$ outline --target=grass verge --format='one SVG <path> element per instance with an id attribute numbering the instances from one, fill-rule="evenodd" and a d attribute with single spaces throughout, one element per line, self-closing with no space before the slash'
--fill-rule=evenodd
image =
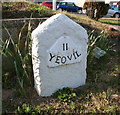
<path id="1" fill-rule="evenodd" d="M 119 19 L 99 19 L 98 21 L 102 23 L 113 25 L 118 26 L 120 26 L 119 20 L 120 21 Z"/>
<path id="2" fill-rule="evenodd" d="M 37 4 L 30 2 L 5 2 L 7 3 L 2 3 L 2 16 L 3 20 L 5 18 L 29 18 L 31 15 L 32 12 L 33 16 L 34 17 L 38 17 L 36 18 L 45 17 L 49 17 L 55 14 L 55 12 L 51 9 L 47 7 L 43 6 L 41 6 L 38 4 Z"/>

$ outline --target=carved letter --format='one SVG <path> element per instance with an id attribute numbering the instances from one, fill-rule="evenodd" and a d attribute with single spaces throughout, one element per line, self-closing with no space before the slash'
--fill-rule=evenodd
<path id="1" fill-rule="evenodd" d="M 64 64 L 66 61 L 66 57 L 64 55 L 61 59 L 61 63 Z"/>
<path id="2" fill-rule="evenodd" d="M 63 42 L 63 52 L 65 49 L 65 44 Z"/>
<path id="3" fill-rule="evenodd" d="M 50 60 L 48 61 L 51 61 L 55 56 L 50 53 Z"/>
<path id="4" fill-rule="evenodd" d="M 76 60 L 75 52 L 73 52 L 74 57 Z"/>
<path id="5" fill-rule="evenodd" d="M 68 50 L 68 43 L 66 43 L 66 50 Z"/>
<path id="6" fill-rule="evenodd" d="M 67 56 L 70 61 L 72 58 L 72 54 L 69 56 Z"/>
<path id="7" fill-rule="evenodd" d="M 59 64 L 60 62 L 59 63 L 59 58 L 62 58 L 59 56 L 57 56 L 55 63 Z"/>
<path id="8" fill-rule="evenodd" d="M 63 43 L 63 51 L 68 50 L 68 43 Z"/>
<path id="9" fill-rule="evenodd" d="M 78 56 L 79 57 L 81 54 L 77 54 L 79 53 L 76 51 L 74 52 L 73 53 L 74 57 L 76 60 Z M 76 56 L 77 56 L 77 57 L 76 57 Z"/>
<path id="10" fill-rule="evenodd" d="M 82 54 L 78 54 L 77 50 L 75 53 L 76 53 L 77 57 L 78 57 Z"/>

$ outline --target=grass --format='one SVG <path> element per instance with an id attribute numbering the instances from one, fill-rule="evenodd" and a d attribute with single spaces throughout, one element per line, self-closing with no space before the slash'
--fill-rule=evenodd
<path id="1" fill-rule="evenodd" d="M 12 77 L 8 75 L 6 70 L 6 74 L 3 75 L 3 91 L 8 88 L 11 89 L 13 88 L 16 89 L 14 93 L 13 92 L 13 96 L 3 100 L 3 113 L 6 113 L 15 112 L 18 114 L 28 113 L 29 114 L 88 114 L 108 114 L 120 114 L 120 95 L 119 78 L 120 73 L 119 66 L 120 66 L 118 62 L 119 58 L 120 51 L 119 48 L 119 38 L 118 34 L 111 32 L 110 33 L 112 34 L 106 34 L 104 30 L 107 26 L 103 24 L 103 25 L 99 22 L 90 19 L 87 17 L 86 19 L 84 16 L 80 17 L 73 14 L 71 14 L 64 12 L 65 14 L 73 20 L 87 29 L 89 37 L 88 48 L 88 62 L 89 62 L 87 66 L 87 77 L 86 84 L 77 88 L 64 88 L 61 90 L 59 90 L 51 96 L 47 97 L 39 97 L 36 92 L 34 87 L 30 86 L 28 87 L 24 87 L 23 83 L 25 84 L 26 82 L 22 82 L 17 81 L 16 77 L 23 77 L 18 75 L 16 70 L 15 68 L 16 73 L 12 73 Z M 95 47 L 99 47 L 107 52 L 106 53 L 106 54 L 98 59 L 94 58 L 94 54 L 92 51 Z M 22 85 L 27 92 L 27 97 L 23 96 L 25 95 L 20 95 L 19 89 Z M 28 58 L 27 60 L 25 57 L 26 61 L 21 61 L 25 63 L 21 63 L 25 69 L 30 66 L 27 66 Z M 17 43 L 12 45 L 16 47 L 16 52 L 19 56 L 18 50 L 20 41 Z M 5 42 L 5 46 L 3 52 L 4 54 L 5 52 L 5 48 L 9 47 L 7 46 L 8 42 Z M 23 60 L 25 58 L 23 57 L 20 59 Z M 30 68 L 28 68 L 29 69 L 28 73 L 30 73 Z M 102 29 L 104 32 L 100 33 Z M 13 6 L 10 8 L 13 10 Z M 32 77 L 32 74 L 28 76 Z M 9 6 L 6 7 L 10 7 L 10 4 Z M 91 30 L 96 29 L 93 31 Z"/>
<path id="2" fill-rule="evenodd" d="M 32 12 L 33 16 L 34 17 L 38 17 L 36 18 L 45 17 L 49 17 L 55 14 L 56 13 L 49 8 L 44 6 L 39 6 L 41 5 L 30 2 L 4 2 L 6 3 L 2 3 L 2 15 L 3 19 L 6 18 L 27 18 L 28 16 L 28 19 L 31 15 Z"/>
<path id="3" fill-rule="evenodd" d="M 22 45 L 23 43 L 21 39 L 22 37 L 22 32 L 25 27 L 26 27 L 26 23 L 23 27 L 20 32 L 19 37 L 17 41 L 17 43 L 15 43 L 6 27 L 4 25 L 4 27 L 7 32 L 9 36 L 9 40 L 8 38 L 5 42 L 3 40 L 2 43 L 3 43 L 2 50 L 0 50 L 0 51 L 6 58 L 10 60 L 14 68 L 15 74 L 13 75 L 16 75 L 16 79 L 13 81 L 17 80 L 17 82 L 19 87 L 18 89 L 21 95 L 22 93 L 25 97 L 26 96 L 26 92 L 25 88 L 26 84 L 28 87 L 29 85 L 32 86 L 32 81 L 33 77 L 32 72 L 32 63 L 31 50 L 32 46 L 31 33 L 31 27 L 29 22 L 28 27 L 28 33 L 27 33 L 25 41 L 24 40 L 24 45 Z M 6 84 L 6 82 L 7 78 L 5 75 L 3 79 Z M 12 48 L 10 48 L 10 45 L 11 43 L 11 47 L 14 47 Z"/>
<path id="4" fill-rule="evenodd" d="M 102 23 L 113 25 L 120 26 L 119 19 L 99 19 L 98 21 Z"/>

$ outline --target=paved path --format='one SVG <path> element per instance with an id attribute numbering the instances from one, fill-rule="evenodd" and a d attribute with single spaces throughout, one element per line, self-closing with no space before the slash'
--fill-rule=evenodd
<path id="1" fill-rule="evenodd" d="M 116 20 L 120 20 L 120 18 L 116 18 L 108 16 L 105 16 L 100 19 L 111 19 Z M 84 14 L 72 13 L 73 14 L 74 14 L 78 16 L 83 16 L 87 17 L 88 16 Z"/>

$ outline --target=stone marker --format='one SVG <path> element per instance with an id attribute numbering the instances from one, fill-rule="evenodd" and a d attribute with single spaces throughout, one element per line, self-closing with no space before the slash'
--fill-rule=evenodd
<path id="1" fill-rule="evenodd" d="M 34 77 L 35 87 L 39 95 L 44 96 L 49 96 L 51 95 L 59 89 L 61 89 L 64 87 L 68 87 L 75 88 L 79 86 L 84 85 L 86 81 L 86 77 L 87 47 L 87 38 L 88 38 L 86 30 L 81 26 L 67 17 L 66 15 L 60 13 L 51 17 L 44 22 L 35 29 L 32 33 L 32 41 L 33 39 L 32 48 L 32 59 L 33 65 Z"/>

